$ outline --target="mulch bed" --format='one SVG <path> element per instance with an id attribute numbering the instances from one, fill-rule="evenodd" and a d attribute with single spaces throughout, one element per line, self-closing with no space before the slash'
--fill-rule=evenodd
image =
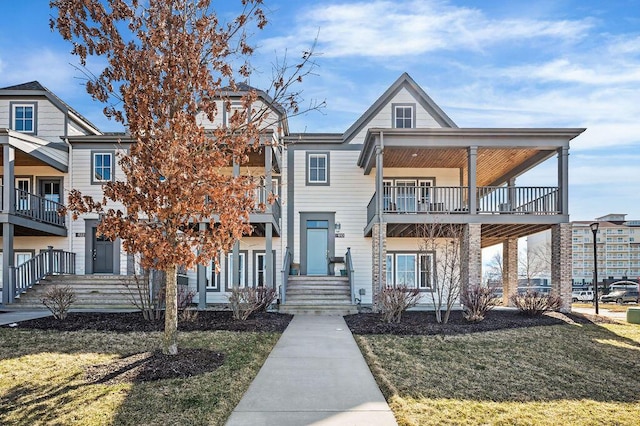
<path id="1" fill-rule="evenodd" d="M 92 384 L 113 384 L 129 382 L 134 383 L 139 383 L 164 379 L 186 378 L 213 371 L 222 365 L 224 361 L 224 354 L 205 349 L 179 349 L 178 355 L 166 355 L 159 351 L 139 353 L 118 359 L 109 363 L 91 366 L 86 369 L 85 379 Z"/>
<path id="2" fill-rule="evenodd" d="M 59 321 L 49 317 L 34 319 L 18 323 L 17 329 L 33 329 L 67 331 L 78 331 L 87 330 L 121 332 L 151 332 L 164 330 L 164 319 L 153 321 L 146 321 L 140 312 L 113 313 L 70 312 L 65 320 Z M 179 331 L 199 331 L 222 330 L 244 332 L 284 332 L 293 315 L 270 313 L 255 313 L 245 321 L 233 320 L 231 311 L 200 311 L 193 321 L 179 321 L 178 327 Z"/>
<path id="3" fill-rule="evenodd" d="M 405 335 L 455 335 L 525 327 L 555 325 L 571 323 L 585 324 L 592 322 L 583 316 L 571 314 L 549 313 L 535 317 L 526 316 L 515 310 L 492 310 L 483 321 L 474 323 L 469 322 L 463 318 L 462 311 L 452 311 L 447 324 L 440 324 L 435 321 L 435 313 L 427 311 L 409 311 L 402 314 L 402 318 L 400 323 L 391 324 L 382 322 L 380 314 L 369 313 L 345 316 L 345 320 L 351 331 L 355 334 L 382 334 Z"/>

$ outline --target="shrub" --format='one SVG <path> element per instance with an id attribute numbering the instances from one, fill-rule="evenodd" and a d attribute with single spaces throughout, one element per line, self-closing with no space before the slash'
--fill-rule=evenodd
<path id="1" fill-rule="evenodd" d="M 546 294 L 533 291 L 528 291 L 524 294 L 516 294 L 511 296 L 511 300 L 518 309 L 524 314 L 530 316 L 537 316 L 542 314 L 547 311 L 556 311 L 561 309 L 563 305 L 561 297 L 554 294 Z"/>
<path id="2" fill-rule="evenodd" d="M 42 303 L 51 311 L 55 319 L 62 320 L 66 319 L 70 307 L 76 300 L 76 296 L 73 290 L 70 286 L 61 287 L 54 285 L 47 289 L 42 299 Z"/>
<path id="3" fill-rule="evenodd" d="M 233 313 L 233 318 L 237 320 L 245 320 L 253 313 L 263 311 L 276 300 L 277 296 L 275 289 L 262 287 L 253 288 L 249 287 L 243 288 L 233 288 L 230 295 L 228 296 L 231 309 Z"/>
<path id="4" fill-rule="evenodd" d="M 150 321 L 158 320 L 162 317 L 163 293 L 163 285 L 154 285 L 151 275 L 147 270 L 142 274 L 135 274 L 124 278 L 122 283 L 126 290 L 132 304 L 141 311 L 145 320 Z M 154 286 L 157 289 L 153 291 Z"/>
<path id="5" fill-rule="evenodd" d="M 415 306 L 418 302 L 420 298 L 419 290 L 415 288 L 409 288 L 405 286 L 398 287 L 386 287 L 378 294 L 380 307 L 382 313 L 383 321 L 389 323 L 399 323 L 403 312 L 409 308 Z"/>
<path id="6" fill-rule="evenodd" d="M 177 301 L 177 307 L 180 319 L 184 321 L 194 321 L 197 317 L 197 311 L 190 308 L 190 304 L 191 305 L 195 296 L 195 292 L 186 288 L 186 286 L 178 286 Z"/>
<path id="7" fill-rule="evenodd" d="M 461 297 L 461 301 L 463 305 L 463 315 L 466 320 L 472 322 L 479 322 L 485 319 L 487 314 L 498 302 L 494 291 L 488 287 L 484 287 L 477 285 L 469 287 L 466 291 L 462 292 Z"/>

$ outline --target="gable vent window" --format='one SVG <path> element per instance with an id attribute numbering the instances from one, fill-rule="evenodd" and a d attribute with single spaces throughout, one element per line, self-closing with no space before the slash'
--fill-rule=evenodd
<path id="1" fill-rule="evenodd" d="M 413 106 L 394 106 L 394 128 L 414 128 L 414 110 Z"/>

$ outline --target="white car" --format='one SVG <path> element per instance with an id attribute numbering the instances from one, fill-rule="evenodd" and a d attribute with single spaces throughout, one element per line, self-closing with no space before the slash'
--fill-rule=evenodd
<path id="1" fill-rule="evenodd" d="M 572 294 L 572 301 L 575 302 L 582 301 L 586 301 L 590 302 L 593 301 L 594 297 L 594 292 L 592 291 L 573 291 Z"/>

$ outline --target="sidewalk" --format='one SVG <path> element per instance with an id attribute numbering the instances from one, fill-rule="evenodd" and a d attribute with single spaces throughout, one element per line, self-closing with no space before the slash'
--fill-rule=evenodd
<path id="1" fill-rule="evenodd" d="M 397 424 L 363 357 L 342 317 L 334 316 L 304 316 L 296 315 L 281 337 L 258 374 L 228 420 L 227 426 L 257 425 L 359 425 L 384 426 Z"/>
<path id="2" fill-rule="evenodd" d="M 10 311 L 0 308 L 0 311 L 4 311 L 4 313 L 0 313 L 0 326 L 15 323 L 22 321 L 50 316 L 51 312 L 47 310 L 21 311 L 20 310 Z"/>

